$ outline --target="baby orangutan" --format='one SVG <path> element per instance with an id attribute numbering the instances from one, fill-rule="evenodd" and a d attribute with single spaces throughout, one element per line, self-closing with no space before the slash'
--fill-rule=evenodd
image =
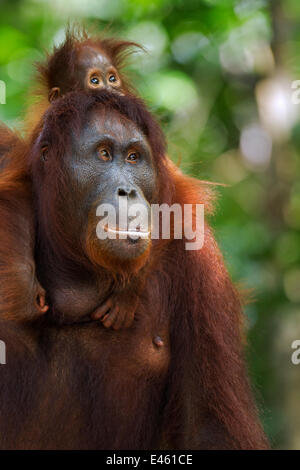
<path id="1" fill-rule="evenodd" d="M 134 48 L 142 48 L 137 43 L 111 38 L 89 37 L 85 31 L 77 33 L 67 30 L 65 40 L 62 45 L 54 49 L 53 53 L 43 62 L 37 64 L 38 73 L 39 91 L 34 86 L 33 95 L 40 98 L 37 103 L 30 108 L 27 118 L 30 133 L 48 107 L 51 102 L 71 91 L 85 91 L 105 89 L 124 95 L 136 94 L 126 78 L 122 70 L 126 58 Z"/>
<path id="2" fill-rule="evenodd" d="M 31 183 L 27 173 L 24 159 L 27 149 L 25 142 L 17 135 L 5 126 L 0 125 L 0 216 L 1 220 L 0 231 L 1 242 L 0 251 L 0 319 L 19 320 L 31 320 L 44 314 L 48 309 L 45 298 L 45 291 L 40 284 L 36 276 L 34 258 L 34 218 L 32 208 Z"/>
<path id="3" fill-rule="evenodd" d="M 141 47 L 132 42 L 118 40 L 113 38 L 101 39 L 89 36 L 84 32 L 79 35 L 67 31 L 66 38 L 63 44 L 54 50 L 53 54 L 49 56 L 46 62 L 38 65 L 40 81 L 48 91 L 48 98 L 50 103 L 69 92 L 74 91 L 95 91 L 102 90 L 113 91 L 120 95 L 132 95 L 132 89 L 121 71 L 124 59 L 132 47 Z M 103 304 L 92 314 L 92 318 L 101 320 L 104 326 L 116 329 L 130 326 L 133 320 L 143 282 L 140 275 L 138 283 L 133 279 L 124 283 L 123 288 L 113 289 Z M 65 293 L 63 302 L 68 302 L 69 296 Z M 76 304 L 76 293 L 73 291 L 73 304 Z"/>
<path id="4" fill-rule="evenodd" d="M 140 47 L 132 42 L 118 40 L 113 38 L 105 39 L 90 37 L 85 33 L 77 34 L 67 31 L 66 38 L 63 44 L 54 50 L 44 63 L 38 64 L 39 75 L 38 79 L 42 87 L 40 101 L 29 109 L 27 126 L 29 131 L 37 125 L 50 103 L 69 92 L 74 91 L 96 91 L 102 88 L 120 95 L 129 95 L 133 93 L 131 88 L 122 72 L 123 60 L 132 47 Z M 107 293 L 106 299 L 92 314 L 93 319 L 100 319 L 105 327 L 117 329 L 130 326 L 133 320 L 139 297 L 143 284 L 141 275 L 138 282 L 126 280 L 117 290 L 112 287 Z M 57 318 L 64 321 L 64 314 L 60 315 L 65 309 L 62 304 L 71 300 L 76 311 L 76 291 L 65 295 L 54 301 L 49 294 L 47 298 L 50 303 L 55 302 L 57 307 L 52 308 L 52 312 L 57 312 Z M 45 313 L 48 307 L 45 303 L 45 295 L 41 294 L 41 307 L 38 311 L 39 315 Z M 34 237 L 32 228 L 28 236 L 32 241 Z M 34 260 L 32 256 L 31 266 L 35 266 Z M 31 292 L 30 285 L 27 292 Z M 103 291 L 100 296 L 103 300 Z M 98 288 L 103 290 L 103 285 Z M 13 245 L 10 249 L 13 253 Z"/>

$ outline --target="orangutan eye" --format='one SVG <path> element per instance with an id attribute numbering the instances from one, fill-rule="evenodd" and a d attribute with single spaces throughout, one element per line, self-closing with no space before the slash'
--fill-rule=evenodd
<path id="1" fill-rule="evenodd" d="M 104 161 L 108 161 L 112 160 L 112 157 L 110 153 L 107 149 L 103 148 L 101 148 L 98 150 L 98 154 L 100 158 Z"/>
<path id="2" fill-rule="evenodd" d="M 95 77 L 91 77 L 90 82 L 94 85 L 98 85 L 100 83 L 98 77 L 94 76 Z"/>
<path id="3" fill-rule="evenodd" d="M 113 74 L 112 73 L 109 77 L 109 81 L 110 83 L 114 83 L 117 82 L 117 79 L 115 75 Z"/>
<path id="4" fill-rule="evenodd" d="M 129 153 L 126 159 L 127 162 L 135 164 L 139 159 L 139 155 L 137 153 L 133 152 L 132 152 L 130 153 Z"/>
<path id="5" fill-rule="evenodd" d="M 41 157 L 43 161 L 46 161 L 47 160 L 48 152 L 48 146 L 43 146 L 41 150 Z"/>

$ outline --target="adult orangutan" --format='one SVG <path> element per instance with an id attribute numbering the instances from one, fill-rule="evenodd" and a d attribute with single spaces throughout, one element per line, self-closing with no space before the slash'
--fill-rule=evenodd
<path id="1" fill-rule="evenodd" d="M 3 124 L 0 123 L 0 168 L 4 167 L 5 165 L 4 160 L 5 162 L 5 156 L 8 152 L 11 148 L 12 149 L 16 142 L 17 142 L 18 138 L 8 127 Z"/>
<path id="2" fill-rule="evenodd" d="M 28 155 L 28 161 L 33 187 L 37 224 L 35 257 L 39 276 L 50 297 L 50 308 L 43 318 L 24 324 L 12 321 L 0 321 L 0 338 L 6 342 L 7 364 L 0 368 L 0 447 L 7 449 L 184 449 L 265 449 L 268 445 L 258 420 L 247 377 L 241 341 L 241 301 L 231 282 L 209 226 L 205 226 L 204 247 L 198 251 L 186 251 L 184 239 L 153 240 L 149 238 L 102 240 L 96 236 L 98 220 L 96 208 L 106 202 L 117 208 L 120 196 L 149 208 L 150 204 L 203 204 L 209 209 L 209 199 L 200 182 L 173 171 L 167 161 L 163 137 L 159 128 L 139 99 L 101 91 L 97 93 L 70 93 L 54 103 L 34 133 Z M 117 290 L 125 281 L 129 298 L 141 278 L 143 285 L 134 321 L 130 328 L 113 331 L 90 319 L 111 290 Z"/>

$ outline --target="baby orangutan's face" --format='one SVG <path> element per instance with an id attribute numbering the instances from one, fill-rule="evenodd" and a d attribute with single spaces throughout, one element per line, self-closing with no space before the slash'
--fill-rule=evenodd
<path id="1" fill-rule="evenodd" d="M 91 46 L 83 46 L 78 53 L 78 79 L 84 90 L 95 89 L 106 89 L 110 91 L 113 90 L 117 91 L 122 94 L 124 94 L 122 88 L 122 81 L 116 69 L 112 64 L 110 59 L 99 49 Z"/>
<path id="2" fill-rule="evenodd" d="M 106 89 L 110 91 L 112 90 L 122 95 L 125 95 L 125 87 L 118 72 L 107 55 L 104 54 L 100 48 L 94 46 L 86 45 L 79 48 L 77 55 L 77 61 L 75 65 L 74 75 L 76 86 L 83 91 Z M 68 92 L 72 91 L 72 85 L 69 85 L 75 82 L 69 77 L 65 77 L 64 82 L 59 86 L 51 88 L 48 97 L 50 102 L 52 102 L 61 96 Z"/>

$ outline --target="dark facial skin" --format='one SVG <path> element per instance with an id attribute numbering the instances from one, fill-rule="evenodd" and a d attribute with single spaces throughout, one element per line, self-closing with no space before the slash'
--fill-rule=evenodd
<path id="1" fill-rule="evenodd" d="M 104 111 L 100 113 L 93 115 L 85 127 L 78 141 L 74 142 L 73 153 L 71 157 L 66 159 L 66 163 L 69 167 L 70 183 L 70 188 L 77 188 L 72 193 L 72 207 L 83 209 L 79 217 L 82 222 L 81 228 L 86 225 L 89 219 L 89 225 L 94 224 L 94 229 L 99 221 L 94 212 L 99 204 L 109 204 L 116 208 L 117 219 L 120 198 L 126 199 L 129 209 L 132 204 L 141 204 L 149 211 L 149 205 L 153 200 L 156 183 L 156 177 L 152 161 L 151 149 L 142 133 L 132 122 L 128 121 L 113 111 Z M 150 238 L 140 238 L 133 243 L 130 237 L 124 239 L 116 239 L 98 240 L 99 251 L 106 253 L 110 257 L 119 260 L 129 260 L 137 258 L 149 247 Z M 118 228 L 124 231 L 124 226 Z"/>
<path id="2" fill-rule="evenodd" d="M 89 46 L 81 46 L 78 52 L 77 61 L 75 68 L 75 75 L 80 89 L 87 91 L 90 90 L 98 90 L 103 89 L 112 90 L 120 94 L 124 94 L 123 84 L 120 76 L 117 70 L 113 65 L 108 57 L 98 48 Z M 68 82 L 68 77 L 66 77 L 65 83 L 51 89 L 49 93 L 49 102 L 53 101 L 70 90 Z"/>
<path id="3" fill-rule="evenodd" d="M 151 244 L 150 235 L 145 238 L 139 236 L 133 241 L 129 235 L 124 239 L 112 239 L 100 240 L 95 233 L 99 219 L 96 214 L 96 208 L 101 204 L 109 204 L 116 208 L 117 216 L 120 197 L 127 199 L 128 205 L 139 203 L 150 212 L 150 204 L 155 200 L 156 178 L 150 146 L 141 131 L 132 123 L 114 111 L 102 110 L 91 115 L 79 136 L 73 138 L 72 151 L 64 157 L 63 161 L 68 177 L 64 197 L 57 202 L 56 209 L 58 213 L 63 213 L 64 227 L 67 236 L 77 240 L 76 246 L 81 246 L 82 251 L 90 258 L 92 252 L 93 262 L 109 269 L 124 261 L 133 265 L 141 260 L 143 265 L 147 258 Z M 94 279 L 83 285 L 79 286 L 71 280 L 64 286 L 58 281 L 59 288 L 50 289 L 50 297 L 55 309 L 64 315 L 90 315 L 95 319 L 101 319 L 105 327 L 112 327 L 116 329 L 129 326 L 132 322 L 140 291 L 143 286 L 143 276 L 132 277 L 134 284 L 115 289 L 111 295 L 103 287 L 103 283 L 98 282 L 96 273 Z M 47 166 L 51 164 L 50 158 L 44 162 L 45 176 L 44 185 L 53 184 L 47 181 Z M 124 227 L 115 227 L 116 232 Z M 101 293 L 98 286 L 101 284 Z"/>

